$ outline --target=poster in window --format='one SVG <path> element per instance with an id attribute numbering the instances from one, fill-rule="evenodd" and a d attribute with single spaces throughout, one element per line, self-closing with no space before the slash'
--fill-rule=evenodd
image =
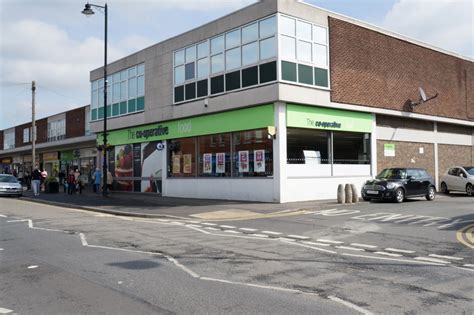
<path id="1" fill-rule="evenodd" d="M 181 171 L 180 163 L 181 157 L 180 155 L 173 155 L 172 160 L 172 173 L 175 174 L 179 174 Z"/>
<path id="2" fill-rule="evenodd" d="M 117 177 L 117 189 L 121 191 L 132 191 L 133 183 L 130 179 L 133 175 L 133 149 L 132 145 L 128 144 L 121 146 L 117 146 L 115 149 L 115 177 Z"/>
<path id="3" fill-rule="evenodd" d="M 142 156 L 141 177 L 149 178 L 146 180 L 141 180 L 141 192 L 153 192 L 160 193 L 162 184 L 162 151 L 158 148 L 164 144 L 159 141 L 155 142 L 143 143 L 141 144 Z"/>
<path id="4" fill-rule="evenodd" d="M 255 150 L 254 153 L 254 171 L 257 172 L 265 172 L 265 150 Z"/>
<path id="5" fill-rule="evenodd" d="M 225 173 L 225 153 L 216 153 L 216 173 Z"/>
<path id="6" fill-rule="evenodd" d="M 245 151 L 240 151 L 238 152 L 239 156 L 239 172 L 243 173 L 244 172 L 249 172 L 249 151 L 247 150 Z"/>
<path id="7" fill-rule="evenodd" d="M 203 156 L 203 173 L 207 173 L 208 174 L 212 173 L 212 153 L 204 153 Z"/>
<path id="8" fill-rule="evenodd" d="M 188 174 L 192 173 L 192 155 L 190 154 L 184 154 L 183 157 L 183 173 Z"/>

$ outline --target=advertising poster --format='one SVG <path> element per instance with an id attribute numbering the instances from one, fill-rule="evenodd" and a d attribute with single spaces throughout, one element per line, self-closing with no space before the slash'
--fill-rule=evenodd
<path id="1" fill-rule="evenodd" d="M 225 173 L 225 153 L 216 153 L 216 173 Z"/>
<path id="2" fill-rule="evenodd" d="M 141 192 L 152 192 L 161 193 L 162 173 L 162 150 L 158 149 L 162 148 L 162 144 L 159 140 L 158 142 L 154 142 L 144 143 L 141 144 L 141 153 L 142 158 L 141 169 L 141 178 L 148 178 L 148 180 L 141 180 Z"/>
<path id="3" fill-rule="evenodd" d="M 192 173 L 192 155 L 190 154 L 184 154 L 183 157 L 183 173 L 188 174 Z"/>
<path id="4" fill-rule="evenodd" d="M 133 183 L 130 179 L 133 175 L 133 149 L 132 145 L 128 144 L 121 146 L 116 146 L 115 151 L 115 177 L 117 177 L 118 190 L 123 191 L 132 191 Z"/>
<path id="5" fill-rule="evenodd" d="M 255 150 L 254 153 L 254 171 L 257 172 L 265 172 L 265 150 Z"/>
<path id="6" fill-rule="evenodd" d="M 212 154 L 210 153 L 204 153 L 203 156 L 203 173 L 207 173 L 208 174 L 212 173 Z"/>
<path id="7" fill-rule="evenodd" d="M 249 172 L 249 151 L 247 150 L 245 151 L 240 151 L 238 152 L 239 156 L 239 172 L 243 173 L 244 172 Z"/>
<path id="8" fill-rule="evenodd" d="M 181 155 L 177 154 L 179 155 L 173 155 L 172 160 L 173 161 L 172 172 L 174 174 L 179 174 L 181 171 L 180 161 L 181 159 Z"/>
<path id="9" fill-rule="evenodd" d="M 395 144 L 384 144 L 384 156 L 391 157 L 395 157 Z"/>

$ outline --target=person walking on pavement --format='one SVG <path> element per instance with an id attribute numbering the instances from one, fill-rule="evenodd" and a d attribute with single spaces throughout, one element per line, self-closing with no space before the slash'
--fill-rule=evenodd
<path id="1" fill-rule="evenodd" d="M 112 189 L 113 179 L 112 173 L 108 170 L 107 171 L 107 186 L 108 190 L 111 190 Z"/>
<path id="2" fill-rule="evenodd" d="M 41 181 L 42 178 L 41 173 L 38 168 L 36 166 L 32 174 L 32 183 L 34 196 L 39 196 L 40 185 Z"/>
<path id="3" fill-rule="evenodd" d="M 96 168 L 94 175 L 94 185 L 96 189 L 96 193 L 100 193 L 100 189 L 101 179 L 102 175 L 100 169 L 98 168 Z"/>
<path id="4" fill-rule="evenodd" d="M 68 186 L 67 184 L 68 190 L 68 194 L 71 195 L 72 195 L 75 190 L 75 178 L 74 173 L 71 169 L 66 179 Z"/>
<path id="5" fill-rule="evenodd" d="M 78 191 L 81 195 L 82 193 L 82 183 L 80 178 L 81 174 L 79 170 L 80 169 L 76 169 L 74 173 L 75 180 L 75 184 L 76 194 Z"/>

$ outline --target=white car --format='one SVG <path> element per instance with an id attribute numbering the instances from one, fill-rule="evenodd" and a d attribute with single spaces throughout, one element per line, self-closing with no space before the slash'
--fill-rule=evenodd
<path id="1" fill-rule="evenodd" d="M 441 181 L 441 192 L 448 194 L 451 191 L 457 191 L 466 192 L 468 196 L 474 196 L 474 166 L 466 167 L 456 166 L 448 169 L 446 173 L 442 176 Z"/>

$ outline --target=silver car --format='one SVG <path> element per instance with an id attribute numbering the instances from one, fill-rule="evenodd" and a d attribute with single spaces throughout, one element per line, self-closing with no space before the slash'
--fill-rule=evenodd
<path id="1" fill-rule="evenodd" d="M 18 196 L 18 197 L 22 196 L 23 192 L 23 190 L 22 186 L 14 176 L 6 174 L 0 174 L 0 195 L 7 195 Z"/>
<path id="2" fill-rule="evenodd" d="M 448 169 L 446 173 L 441 177 L 441 192 L 448 194 L 451 191 L 455 191 L 466 192 L 468 196 L 474 196 L 474 167 L 472 166 L 466 167 L 456 166 Z"/>

